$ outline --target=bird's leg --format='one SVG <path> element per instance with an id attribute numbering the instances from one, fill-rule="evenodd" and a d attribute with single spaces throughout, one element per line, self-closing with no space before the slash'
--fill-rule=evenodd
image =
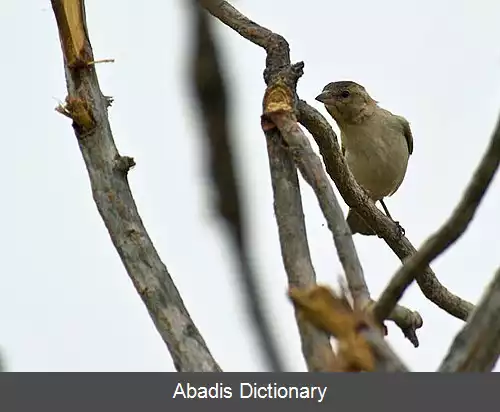
<path id="1" fill-rule="evenodd" d="M 383 200 L 381 198 L 380 202 L 383 208 L 385 213 L 390 219 L 394 221 Z"/>
<path id="2" fill-rule="evenodd" d="M 382 198 L 380 201 L 385 213 L 397 226 L 401 237 L 405 235 L 405 231 L 403 227 L 400 225 L 399 221 L 395 221 L 392 217 L 388 210 Z"/>

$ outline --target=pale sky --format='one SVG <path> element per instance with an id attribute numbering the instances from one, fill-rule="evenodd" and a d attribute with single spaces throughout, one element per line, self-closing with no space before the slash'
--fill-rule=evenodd
<path id="1" fill-rule="evenodd" d="M 9 371 L 174 371 L 172 360 L 118 257 L 92 198 L 88 176 L 69 120 L 53 110 L 67 95 L 55 18 L 48 0 L 24 1 L 7 0 L 0 3 L 0 37 L 2 41 L 2 135 L 4 151 L 0 173 L 4 196 L 0 212 L 4 219 L 0 246 L 3 253 L 0 296 L 0 348 Z M 416 247 L 449 216 L 486 147 L 500 108 L 499 2 L 491 0 L 467 1 L 340 1 L 238 0 L 234 5 L 252 19 L 284 35 L 290 43 L 293 61 L 305 60 L 305 74 L 299 84 L 299 96 L 326 113 L 314 98 L 328 81 L 353 80 L 364 85 L 380 105 L 410 120 L 416 145 L 403 186 L 386 203 Z M 147 2 L 87 0 L 87 18 L 95 59 L 115 58 L 116 63 L 97 66 L 102 93 L 116 98 L 109 117 L 120 154 L 134 157 L 138 165 L 128 175 L 141 216 L 187 307 L 217 361 L 225 371 L 259 371 L 264 367 L 246 315 L 226 235 L 214 218 L 209 184 L 204 176 L 198 122 L 187 81 L 191 23 L 183 0 L 151 0 Z M 264 52 L 216 20 L 235 111 L 233 125 L 252 229 L 252 252 L 277 339 L 289 370 L 305 371 L 291 305 L 286 296 L 287 282 L 281 259 L 266 149 L 259 119 L 263 92 Z M 442 283 L 463 298 L 476 303 L 500 262 L 499 228 L 500 181 L 497 175 L 469 230 L 453 248 L 431 265 Z M 425 324 L 419 331 L 421 346 L 415 350 L 396 327 L 389 325 L 389 342 L 413 371 L 434 371 L 463 324 L 427 301 L 415 284 L 403 298 L 403 304 L 421 313 Z M 333 287 L 342 271 L 330 235 L 311 189 L 303 184 L 303 200 L 312 257 L 319 281 Z M 355 241 L 372 295 L 376 298 L 401 263 L 381 239 L 357 237 Z"/>

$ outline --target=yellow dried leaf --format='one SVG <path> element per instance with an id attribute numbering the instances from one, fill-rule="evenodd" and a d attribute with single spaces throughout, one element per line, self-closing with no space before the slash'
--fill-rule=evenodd
<path id="1" fill-rule="evenodd" d="M 374 356 L 365 338 L 359 333 L 360 327 L 367 324 L 361 315 L 354 312 L 345 296 L 337 296 L 333 290 L 322 286 L 317 286 L 310 289 L 291 288 L 289 294 L 297 309 L 301 311 L 304 317 L 316 327 L 334 336 L 338 341 L 338 355 L 335 361 L 334 369 L 347 372 L 364 371 L 373 371 L 375 367 Z"/>

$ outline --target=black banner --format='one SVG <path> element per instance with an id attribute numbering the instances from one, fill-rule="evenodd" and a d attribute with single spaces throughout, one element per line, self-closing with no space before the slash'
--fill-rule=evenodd
<path id="1" fill-rule="evenodd" d="M 322 374 L 300 373 L 273 374 L 267 373 L 7 373 L 1 373 L 0 378 L 0 411 L 40 411 L 63 412 L 129 411 L 168 410 L 205 411 L 209 408 L 214 408 L 218 411 L 273 411 L 282 407 L 289 411 L 308 411 L 321 410 L 353 412 L 358 410 L 409 411 L 427 412 L 433 410 L 464 410 L 492 408 L 497 404 L 499 382 L 496 374 L 437 374 L 425 373 L 403 374 Z"/>

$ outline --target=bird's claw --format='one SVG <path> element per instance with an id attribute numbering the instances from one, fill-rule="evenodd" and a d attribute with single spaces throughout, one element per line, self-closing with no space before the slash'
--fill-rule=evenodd
<path id="1" fill-rule="evenodd" d="M 398 236 L 401 237 L 405 236 L 405 229 L 400 225 L 399 221 L 394 221 L 395 225 L 396 224 L 398 232 Z"/>

